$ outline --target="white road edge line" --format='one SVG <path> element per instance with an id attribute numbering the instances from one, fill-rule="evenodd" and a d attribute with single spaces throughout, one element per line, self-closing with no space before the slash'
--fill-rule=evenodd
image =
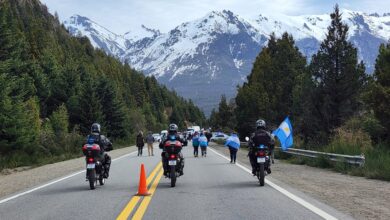
<path id="1" fill-rule="evenodd" d="M 34 188 L 27 191 L 23 192 L 20 193 L 4 199 L 2 200 L 0 200 L 0 204 L 4 203 L 19 197 L 30 193 L 35 191 L 46 187 L 62 181 L 85 172 L 85 170 L 81 170 L 69 175 L 53 181 L 40 186 Z M 134 151 L 132 152 L 119 157 L 112 160 L 113 162 L 129 156 L 136 153 L 138 151 Z"/>
<path id="2" fill-rule="evenodd" d="M 269 180 L 265 179 L 265 182 L 272 187 L 289 198 L 313 212 L 323 218 L 327 220 L 337 220 L 337 218 L 329 214 L 317 207 L 313 205 L 301 198 L 297 196 L 283 188 L 274 183 Z M 252 174 L 251 170 L 240 164 L 236 163 L 235 165 L 239 167 L 250 174 Z M 230 159 L 224 155 L 211 148 L 208 148 L 212 151 L 223 158 L 229 161 L 230 161 Z"/>

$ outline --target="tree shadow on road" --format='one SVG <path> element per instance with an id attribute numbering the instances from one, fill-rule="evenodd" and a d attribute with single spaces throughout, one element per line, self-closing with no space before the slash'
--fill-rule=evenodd
<path id="1" fill-rule="evenodd" d="M 39 192 L 40 195 L 47 195 L 60 194 L 77 193 L 85 191 L 91 191 L 88 184 L 84 184 L 86 185 L 81 185 L 69 187 L 66 187 L 58 189 L 59 188 L 53 189 L 42 191 Z M 98 186 L 96 190 L 98 190 L 99 186 Z"/>
<path id="2" fill-rule="evenodd" d="M 253 181 L 249 181 L 233 182 L 227 182 L 223 184 L 215 185 L 208 187 L 205 188 L 212 189 L 230 189 L 228 190 L 236 189 L 251 188 L 255 189 L 259 187 L 259 183 L 257 179 L 254 178 Z"/>

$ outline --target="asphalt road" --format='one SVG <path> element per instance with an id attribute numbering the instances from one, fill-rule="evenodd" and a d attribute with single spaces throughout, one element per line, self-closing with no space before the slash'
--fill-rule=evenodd
<path id="1" fill-rule="evenodd" d="M 0 200 L 0 220 L 17 219 L 133 219 L 271 219 L 344 219 L 344 215 L 331 207 L 299 193 L 285 188 L 281 188 L 269 179 L 264 187 L 260 187 L 256 178 L 249 174 L 245 167 L 231 164 L 221 155 L 210 149 L 206 158 L 192 158 L 192 147 L 186 147 L 183 151 L 186 158 L 184 172 L 184 176 L 179 177 L 175 187 L 171 188 L 169 179 L 161 177 L 162 173 L 160 166 L 160 150 L 155 149 L 155 157 L 137 157 L 135 153 L 123 157 L 113 161 L 109 179 L 104 186 L 98 186 L 96 190 L 89 190 L 88 182 L 85 182 L 85 173 L 83 172 L 10 200 Z M 133 196 L 137 192 L 141 162 L 145 164 L 151 196 L 145 197 Z"/>

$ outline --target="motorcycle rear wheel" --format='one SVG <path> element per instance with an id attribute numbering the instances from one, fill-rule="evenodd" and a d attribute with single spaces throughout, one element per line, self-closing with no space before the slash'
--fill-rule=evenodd
<path id="1" fill-rule="evenodd" d="M 94 190 L 95 189 L 97 184 L 96 181 L 97 183 L 96 178 L 96 170 L 94 169 L 92 170 L 87 171 L 89 172 L 88 177 L 90 188 L 92 190 Z"/>
<path id="2" fill-rule="evenodd" d="M 175 166 L 171 166 L 170 175 L 171 183 L 171 187 L 175 187 L 176 179 L 176 173 Z"/>
<path id="3" fill-rule="evenodd" d="M 264 181 L 265 175 L 264 164 L 262 163 L 260 164 L 259 165 L 259 169 L 257 177 L 258 176 L 260 186 L 264 186 Z"/>

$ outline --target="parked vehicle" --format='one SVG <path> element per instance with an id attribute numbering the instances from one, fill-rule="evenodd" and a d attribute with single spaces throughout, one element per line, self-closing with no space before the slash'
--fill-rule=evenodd
<path id="1" fill-rule="evenodd" d="M 196 132 L 200 132 L 200 126 L 192 126 L 187 128 L 187 134 L 188 132 L 191 136 Z"/>
<path id="2" fill-rule="evenodd" d="M 161 142 L 161 135 L 157 133 L 155 133 L 151 135 L 154 137 L 155 142 Z"/>
<path id="3" fill-rule="evenodd" d="M 176 140 L 170 140 L 165 143 L 164 147 L 168 161 L 168 167 L 169 167 L 167 176 L 170 178 L 171 182 L 171 187 L 175 187 L 177 177 L 179 177 L 181 172 L 184 167 L 184 161 L 181 155 L 182 144 L 180 141 Z"/>
<path id="4" fill-rule="evenodd" d="M 213 142 L 220 140 L 226 140 L 229 136 L 223 133 L 214 133 L 210 140 L 211 141 L 215 141 Z"/>
<path id="5" fill-rule="evenodd" d="M 95 189 L 97 185 L 97 181 L 99 181 L 100 185 L 104 185 L 105 183 L 105 179 L 103 175 L 105 169 L 102 163 L 100 153 L 101 155 L 100 146 L 97 144 L 85 144 L 82 149 L 84 154 L 86 157 L 86 177 L 89 182 L 90 188 L 91 190 Z"/>

